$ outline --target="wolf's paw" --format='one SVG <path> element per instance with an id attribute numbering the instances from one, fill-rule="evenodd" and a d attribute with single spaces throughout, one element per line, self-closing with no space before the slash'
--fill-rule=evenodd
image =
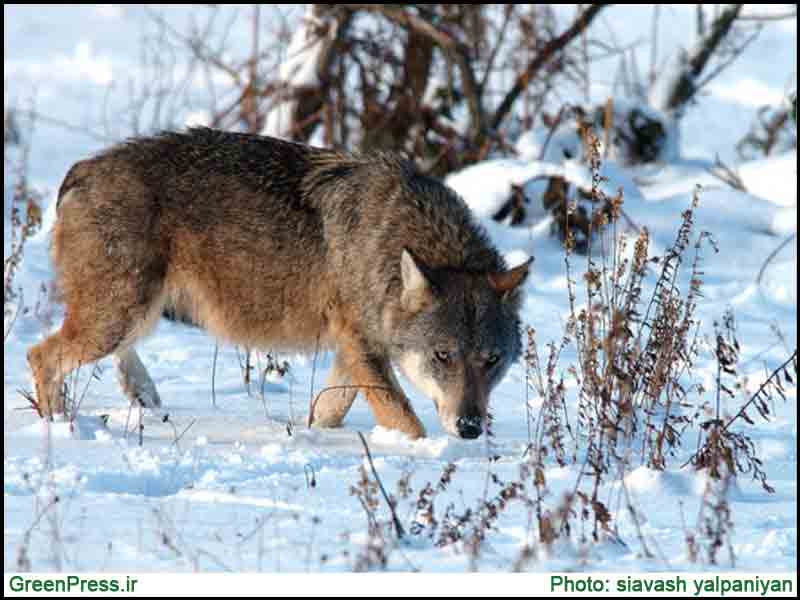
<path id="1" fill-rule="evenodd" d="M 426 431 L 420 420 L 416 418 L 403 427 L 398 429 L 407 435 L 413 440 L 422 439 L 426 437 Z"/>
<path id="2" fill-rule="evenodd" d="M 339 415 L 317 410 L 314 415 L 310 416 L 309 420 L 309 424 L 311 427 L 323 429 L 337 429 L 343 427 L 343 416 Z"/>

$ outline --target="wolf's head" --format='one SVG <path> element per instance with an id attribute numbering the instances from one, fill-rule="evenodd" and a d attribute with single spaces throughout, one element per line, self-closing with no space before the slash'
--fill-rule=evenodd
<path id="1" fill-rule="evenodd" d="M 401 257 L 402 291 L 401 304 L 404 317 L 393 335 L 396 344 L 393 357 L 402 372 L 414 385 L 433 399 L 443 426 L 450 434 L 468 439 L 477 438 L 483 431 L 487 416 L 489 394 L 521 352 L 520 328 L 518 314 L 520 302 L 519 287 L 527 276 L 531 260 L 511 270 L 494 273 L 473 273 L 448 269 L 430 269 L 404 250 Z"/>

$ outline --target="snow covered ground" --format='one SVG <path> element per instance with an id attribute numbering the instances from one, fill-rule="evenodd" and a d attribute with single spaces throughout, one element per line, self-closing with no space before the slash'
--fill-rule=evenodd
<path id="1" fill-rule="evenodd" d="M 398 498 L 398 515 L 406 530 L 412 530 L 419 493 L 429 481 L 435 485 L 450 462 L 457 468 L 447 489 L 436 497 L 437 519 L 451 502 L 459 514 L 500 489 L 487 478 L 490 471 L 504 482 L 516 480 L 528 440 L 524 365 L 515 365 L 493 395 L 494 441 L 452 439 L 442 430 L 432 403 L 405 384 L 430 437 L 417 443 L 376 427 L 365 401 L 358 399 L 342 430 L 322 431 L 305 428 L 309 401 L 325 380 L 331 357 L 279 355 L 292 364 L 289 375 L 243 386 L 238 349 L 220 346 L 212 395 L 215 342 L 201 331 L 166 321 L 138 349 L 161 393 L 170 421 L 146 413 L 140 445 L 137 412 L 130 414 L 117 387 L 110 361 L 101 362 L 94 378 L 86 367 L 72 386 L 83 398 L 76 429 L 62 423 L 45 428 L 18 392 L 30 388 L 25 350 L 59 323 L 60 309 L 46 304 L 18 318 L 4 348 L 4 570 L 181 571 L 191 570 L 340 571 L 360 566 L 369 541 L 367 515 L 352 490 L 365 459 L 356 431 L 364 432 L 384 486 Z M 708 342 L 727 307 L 735 312 L 741 349 L 740 369 L 752 391 L 797 345 L 796 241 L 779 252 L 758 286 L 755 281 L 766 258 L 796 227 L 796 153 L 738 166 L 748 192 L 732 191 L 705 172 L 717 153 L 733 165 L 735 147 L 762 103 L 781 97 L 796 62 L 796 21 L 770 26 L 737 63 L 720 77 L 682 123 L 683 159 L 655 169 L 624 172 L 627 216 L 650 231 L 655 255 L 669 247 L 698 182 L 704 186 L 695 229 L 713 231 L 721 252 L 705 252 L 701 333 Z M 38 9 L 4 5 L 5 98 L 22 104 L 35 93 L 37 111 L 63 121 L 101 131 L 105 88 L 135 72 L 142 10 L 114 5 Z M 697 447 L 693 431 L 665 472 L 652 471 L 634 461 L 624 475 L 645 540 L 655 556 L 646 559 L 633 521 L 619 500 L 619 485 L 613 476 L 602 491 L 618 529 L 619 539 L 582 547 L 577 540 L 557 544 L 527 564 L 531 570 L 682 571 L 711 568 L 689 560 L 685 533 L 694 529 L 704 487 L 704 478 L 681 466 Z M 745 476 L 730 491 L 736 568 L 745 571 L 797 571 L 797 395 L 791 387 L 787 401 L 776 401 L 772 420 L 748 428 L 775 493 L 768 494 Z M 531 254 L 536 258 L 526 289 L 523 319 L 535 328 L 540 345 L 560 339 L 568 311 L 563 253 L 545 223 L 515 230 L 484 219 L 493 239 L 515 264 Z M 31 308 L 51 275 L 47 254 L 47 224 L 53 221 L 53 195 L 69 164 L 104 145 L 80 133 L 40 121 L 32 138 L 31 178 L 49 201 L 44 230 L 29 244 L 17 279 Z M 532 536 L 527 508 L 512 501 L 500 516 L 476 566 L 481 571 L 509 571 Z M 449 181 L 483 215 L 490 215 L 496 187 L 521 182 L 542 167 L 518 161 L 488 161 Z M 472 565 L 462 544 L 439 548 L 425 535 L 412 535 L 386 548 L 390 570 L 465 571 Z M 621 6 L 603 17 L 621 43 L 639 40 L 648 13 Z M 546 471 L 551 507 L 575 484 L 581 464 L 564 467 L 551 463 Z M 693 17 L 686 8 L 666 8 L 662 53 L 673 50 Z M 709 342 L 691 376 L 713 395 L 716 366 Z M 599 98 L 614 66 L 598 66 Z M 177 24 L 187 17 L 185 9 L 168 10 Z M 376 512 L 383 522 L 389 515 L 382 498 Z M 8 194 L 9 170 L 6 164 L 3 190 Z M 731 402 L 723 410 L 734 414 L 740 405 Z M 575 360 L 568 348 L 561 366 Z M 579 281 L 583 261 L 573 259 Z M 632 180 L 646 181 L 635 195 Z M 405 494 L 401 483 L 407 479 L 412 491 Z M 9 239 L 7 211 L 3 239 Z"/>

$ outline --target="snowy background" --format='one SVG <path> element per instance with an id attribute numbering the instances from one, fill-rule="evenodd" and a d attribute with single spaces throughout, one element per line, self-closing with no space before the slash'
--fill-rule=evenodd
<path id="1" fill-rule="evenodd" d="M 493 394 L 494 440 L 466 441 L 451 438 L 442 430 L 432 403 L 403 382 L 430 436 L 416 443 L 376 427 L 366 402 L 359 398 L 340 431 L 309 430 L 305 425 L 310 398 L 323 386 L 331 356 L 278 355 L 292 365 L 289 374 L 243 385 L 238 349 L 220 345 L 215 374 L 216 407 L 211 404 L 215 342 L 199 330 L 166 321 L 138 349 L 159 389 L 171 422 L 146 414 L 141 447 L 135 430 L 139 412 L 130 413 L 116 384 L 110 360 L 101 362 L 94 378 L 87 367 L 73 386 L 85 395 L 76 429 L 57 423 L 47 432 L 18 391 L 31 389 L 25 351 L 59 323 L 61 309 L 47 305 L 39 289 L 51 279 L 47 250 L 54 194 L 69 165 L 128 132 L 114 128 L 115 107 L 124 105 L 125 82 L 141 76 L 138 43 L 147 21 L 141 8 L 113 5 L 42 7 L 4 6 L 4 95 L 6 106 L 31 107 L 50 120 L 37 119 L 30 141 L 29 182 L 45 196 L 44 228 L 29 244 L 15 282 L 31 310 L 18 317 L 4 346 L 4 570 L 181 571 L 191 570 L 340 571 L 356 568 L 368 549 L 367 516 L 352 490 L 365 459 L 356 431 L 364 432 L 384 486 L 398 498 L 398 517 L 411 530 L 419 493 L 429 481 L 435 485 L 450 462 L 457 468 L 447 489 L 435 498 L 439 516 L 451 502 L 458 513 L 498 491 L 488 473 L 506 482 L 516 479 L 528 442 L 527 397 L 535 414 L 538 402 L 526 389 L 524 364 L 515 365 Z M 796 241 L 781 249 L 758 284 L 756 278 L 767 257 L 796 229 L 796 152 L 741 164 L 734 149 L 764 104 L 780 105 L 792 85 L 796 64 L 796 18 L 770 24 L 738 60 L 708 87 L 681 123 L 680 156 L 668 164 L 628 169 L 606 164 L 611 187 L 626 187 L 626 215 L 650 231 L 654 255 L 669 247 L 697 184 L 703 185 L 695 228 L 714 232 L 721 252 L 704 254 L 705 285 L 699 307 L 705 349 L 691 376 L 713 394 L 716 369 L 711 343 L 713 324 L 729 308 L 735 314 L 741 346 L 740 372 L 751 392 L 797 347 Z M 685 535 L 695 527 L 705 480 L 683 464 L 697 446 L 693 432 L 665 472 L 634 464 L 622 473 L 639 517 L 640 532 L 655 556 L 645 558 L 635 524 L 620 501 L 619 484 L 613 477 L 601 492 L 613 514 L 619 537 L 583 546 L 576 537 L 540 551 L 526 568 L 539 571 L 579 569 L 607 571 L 699 570 L 710 565 L 690 562 Z M 787 401 L 776 401 L 770 422 L 758 419 L 749 431 L 775 493 L 768 494 L 746 476 L 738 478 L 730 493 L 736 568 L 746 571 L 795 571 L 797 562 L 797 427 L 795 390 L 790 387 Z M 487 160 L 447 180 L 471 204 L 511 263 L 536 257 L 526 288 L 523 321 L 536 328 L 539 345 L 560 339 L 568 313 L 563 251 L 543 215 L 531 215 L 531 227 L 510 228 L 489 219 L 511 183 L 525 184 L 544 169 L 525 152 L 535 141 L 522 139 L 518 158 Z M 526 544 L 536 542 L 525 506 L 511 502 L 500 516 L 475 566 L 462 544 L 439 548 L 425 535 L 409 535 L 398 545 L 386 535 L 389 570 L 510 571 Z M 607 29 L 622 45 L 641 41 L 650 14 L 628 6 L 607 11 L 594 33 Z M 683 44 L 695 12 L 673 4 L 665 9 L 660 51 L 666 58 Z M 552 507 L 574 485 L 582 464 L 548 466 L 546 474 Z M 717 156 L 737 170 L 747 191 L 734 191 L 707 172 Z M 7 148 L 4 175 L 4 254 L 8 254 L 10 179 L 15 150 Z M 605 99 L 616 63 L 594 65 L 592 95 Z M 191 8 L 167 8 L 165 15 L 178 29 L 188 21 Z M 590 176 L 568 161 L 553 167 L 578 178 Z M 382 498 L 375 514 L 384 522 L 389 515 Z M 574 258 L 578 281 L 585 262 Z M 734 414 L 740 405 L 732 402 L 723 410 Z M 787 8 L 758 5 L 759 12 Z M 575 360 L 567 348 L 562 365 Z M 413 490 L 403 498 L 403 480 Z"/>

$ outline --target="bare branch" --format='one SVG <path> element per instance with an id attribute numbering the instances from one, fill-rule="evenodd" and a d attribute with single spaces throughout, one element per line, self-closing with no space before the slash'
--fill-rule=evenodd
<path id="1" fill-rule="evenodd" d="M 429 38 L 456 63 L 459 68 L 464 92 L 471 118 L 471 136 L 475 141 L 479 138 L 485 129 L 485 113 L 481 99 L 482 93 L 481 85 L 477 80 L 470 57 L 469 49 L 461 42 L 433 24 L 395 5 L 371 4 L 344 4 L 339 6 L 354 11 L 363 11 L 378 14 L 407 29 L 412 30 Z"/>
<path id="2" fill-rule="evenodd" d="M 505 5 L 503 20 L 497 36 L 497 41 L 487 61 L 485 72 L 480 84 L 481 89 L 485 89 L 493 69 L 501 48 L 508 28 L 514 15 L 514 10 L 517 4 L 511 3 Z"/>
<path id="3" fill-rule="evenodd" d="M 27 118 L 63 129 L 75 133 L 85 136 L 99 142 L 105 143 L 109 143 L 115 141 L 108 136 L 87 127 L 77 126 L 62 120 L 45 115 L 35 110 L 21 109 L 17 109 L 16 113 Z"/>
<path id="4" fill-rule="evenodd" d="M 776 14 L 765 14 L 761 15 L 757 14 L 746 14 L 739 17 L 739 21 L 747 21 L 764 22 L 788 20 L 797 18 L 797 10 L 788 12 Z"/>
<path id="5" fill-rule="evenodd" d="M 664 109 L 674 111 L 686 105 L 695 95 L 699 89 L 696 83 L 697 79 L 732 28 L 735 22 L 739 16 L 744 4 L 735 4 L 727 7 L 713 22 L 710 33 L 699 43 L 697 48 L 693 53 L 686 57 L 686 67 L 675 82 Z"/>
<path id="6" fill-rule="evenodd" d="M 560 35 L 549 42 L 532 60 L 522 74 L 519 75 L 513 87 L 500 104 L 492 117 L 490 124 L 492 130 L 497 130 L 511 110 L 516 101 L 543 67 L 549 62 L 552 57 L 585 31 L 601 10 L 609 5 L 606 3 L 594 3 L 576 18 L 572 25 Z"/>
<path id="7" fill-rule="evenodd" d="M 746 192 L 747 190 L 740 176 L 728 166 L 722 162 L 719 156 L 717 154 L 713 167 L 708 169 L 709 174 L 710 174 L 735 190 Z"/>
<path id="8" fill-rule="evenodd" d="M 710 73 L 695 85 L 695 94 L 704 88 L 735 61 L 752 43 L 757 38 L 760 33 L 760 29 L 755 29 L 747 39 L 736 47 L 731 50 L 728 57 Z"/>

